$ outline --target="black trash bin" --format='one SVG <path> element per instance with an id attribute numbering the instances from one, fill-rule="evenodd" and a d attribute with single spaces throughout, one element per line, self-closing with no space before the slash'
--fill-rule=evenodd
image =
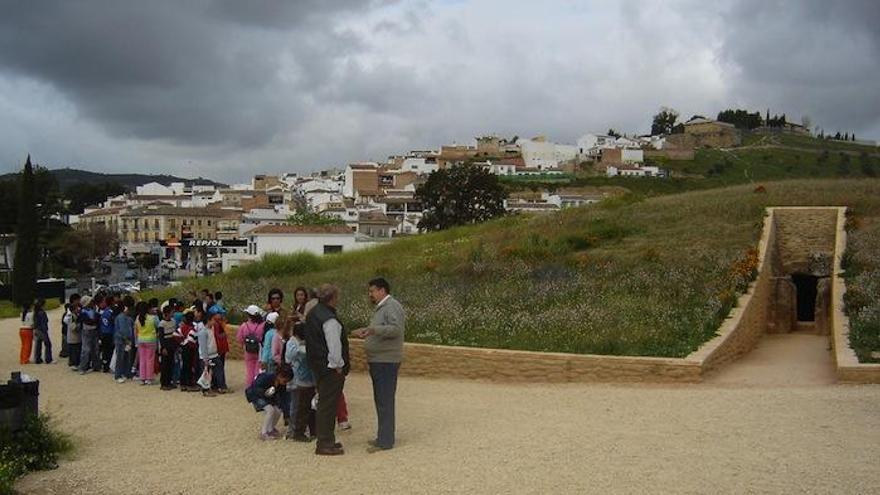
<path id="1" fill-rule="evenodd" d="M 7 427 L 13 431 L 17 431 L 23 427 L 25 418 L 31 415 L 38 415 L 39 381 L 22 381 L 20 372 L 13 372 L 12 377 L 6 385 L 0 385 L 0 427 Z"/>
<path id="2" fill-rule="evenodd" d="M 14 432 L 19 430 L 23 427 L 25 415 L 24 402 L 24 394 L 22 388 L 16 385 L 0 384 L 0 429 L 6 429 Z"/>

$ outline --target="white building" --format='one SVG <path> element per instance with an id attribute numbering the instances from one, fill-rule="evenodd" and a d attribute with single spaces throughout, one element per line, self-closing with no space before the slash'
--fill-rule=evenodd
<path id="1" fill-rule="evenodd" d="M 559 144 L 546 141 L 543 137 L 530 139 L 520 139 L 516 142 L 521 151 L 526 167 L 533 168 L 538 168 L 542 170 L 559 168 L 560 164 L 576 159 L 578 154 L 578 146 Z"/>
<path id="2" fill-rule="evenodd" d="M 491 174 L 501 176 L 509 176 L 516 175 L 517 168 L 514 164 L 494 163 L 490 161 L 474 163 L 480 166 Z"/>
<path id="3" fill-rule="evenodd" d="M 244 237 L 247 233 L 256 228 L 263 225 L 287 225 L 289 216 L 294 213 L 285 207 L 277 209 L 254 208 L 243 214 L 239 227 L 239 237 Z"/>
<path id="4" fill-rule="evenodd" d="M 607 167 L 606 174 L 609 177 L 621 176 L 622 177 L 661 177 L 665 176 L 665 172 L 657 166 L 648 166 L 642 167 L 638 166 L 618 165 L 612 165 Z"/>
<path id="5" fill-rule="evenodd" d="M 171 196 L 176 194 L 175 190 L 170 187 L 155 182 L 151 182 L 140 186 L 136 186 L 136 195 L 141 196 Z"/>
<path id="6" fill-rule="evenodd" d="M 438 170 L 438 165 L 435 157 L 407 157 L 401 165 L 400 170 L 403 171 L 409 171 L 414 172 L 419 175 L 426 175 Z"/>
<path id="7" fill-rule="evenodd" d="M 355 233 L 348 226 L 334 225 L 262 225 L 247 233 L 248 247 L 247 254 L 259 258 L 269 253 L 290 254 L 304 251 L 319 255 L 350 251 L 364 247 L 358 245 Z"/>
<path id="8" fill-rule="evenodd" d="M 643 150 L 634 148 L 622 148 L 621 151 L 621 161 L 627 164 L 644 163 L 644 154 Z"/>
<path id="9" fill-rule="evenodd" d="M 578 207 L 599 202 L 605 198 L 601 195 L 578 194 L 562 193 L 556 193 L 552 194 L 545 192 L 542 194 L 542 198 L 546 203 L 555 205 L 560 208 Z"/>
<path id="10" fill-rule="evenodd" d="M 606 135 L 587 133 L 577 140 L 577 151 L 579 156 L 584 157 L 595 157 L 601 154 L 601 149 L 607 149 L 616 147 L 614 137 Z"/>

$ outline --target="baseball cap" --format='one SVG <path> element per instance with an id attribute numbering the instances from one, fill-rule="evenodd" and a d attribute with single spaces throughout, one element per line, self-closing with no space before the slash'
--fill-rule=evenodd
<path id="1" fill-rule="evenodd" d="M 258 306 L 254 305 L 250 305 L 243 311 L 251 316 L 255 316 L 261 314 L 261 310 Z"/>
<path id="2" fill-rule="evenodd" d="M 266 321 L 273 324 L 275 323 L 279 316 L 279 313 L 275 312 L 270 312 L 266 317 Z"/>

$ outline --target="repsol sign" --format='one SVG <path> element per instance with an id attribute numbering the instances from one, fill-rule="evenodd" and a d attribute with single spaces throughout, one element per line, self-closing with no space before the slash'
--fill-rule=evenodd
<path id="1" fill-rule="evenodd" d="M 222 248 L 243 247 L 247 247 L 247 241 L 242 239 L 227 240 L 211 239 L 183 239 L 176 242 L 160 241 L 160 245 L 168 247 L 174 247 L 193 248 L 197 247 L 214 248 Z"/>
<path id="2" fill-rule="evenodd" d="M 194 240 L 183 241 L 182 244 L 187 244 L 191 247 L 215 247 L 213 248 L 223 247 L 223 241 L 215 239 L 192 239 Z"/>

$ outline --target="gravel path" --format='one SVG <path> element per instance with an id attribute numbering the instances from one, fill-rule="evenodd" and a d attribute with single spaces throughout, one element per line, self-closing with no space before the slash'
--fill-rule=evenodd
<path id="1" fill-rule="evenodd" d="M 357 374 L 345 385 L 354 429 L 339 434 L 348 454 L 333 459 L 313 456 L 313 446 L 284 441 L 262 442 L 257 439 L 260 417 L 242 397 L 242 363 L 230 362 L 227 371 L 234 395 L 211 398 L 128 383 L 119 386 L 104 374 L 77 375 L 62 365 L 26 365 L 23 370 L 41 379 L 41 407 L 55 415 L 62 429 L 74 435 L 78 452 L 55 471 L 31 474 L 17 485 L 23 493 L 36 494 L 349 493 L 876 493 L 880 484 L 880 386 L 804 385 L 788 379 L 777 382 L 754 379 L 785 370 L 747 361 L 745 371 L 736 365 L 702 385 L 672 386 L 592 385 L 505 385 L 463 381 L 402 378 L 398 395 L 398 448 L 371 456 L 364 451 L 375 424 L 369 379 Z M 0 377 L 19 367 L 17 322 L 3 319 L 0 324 Z"/>

